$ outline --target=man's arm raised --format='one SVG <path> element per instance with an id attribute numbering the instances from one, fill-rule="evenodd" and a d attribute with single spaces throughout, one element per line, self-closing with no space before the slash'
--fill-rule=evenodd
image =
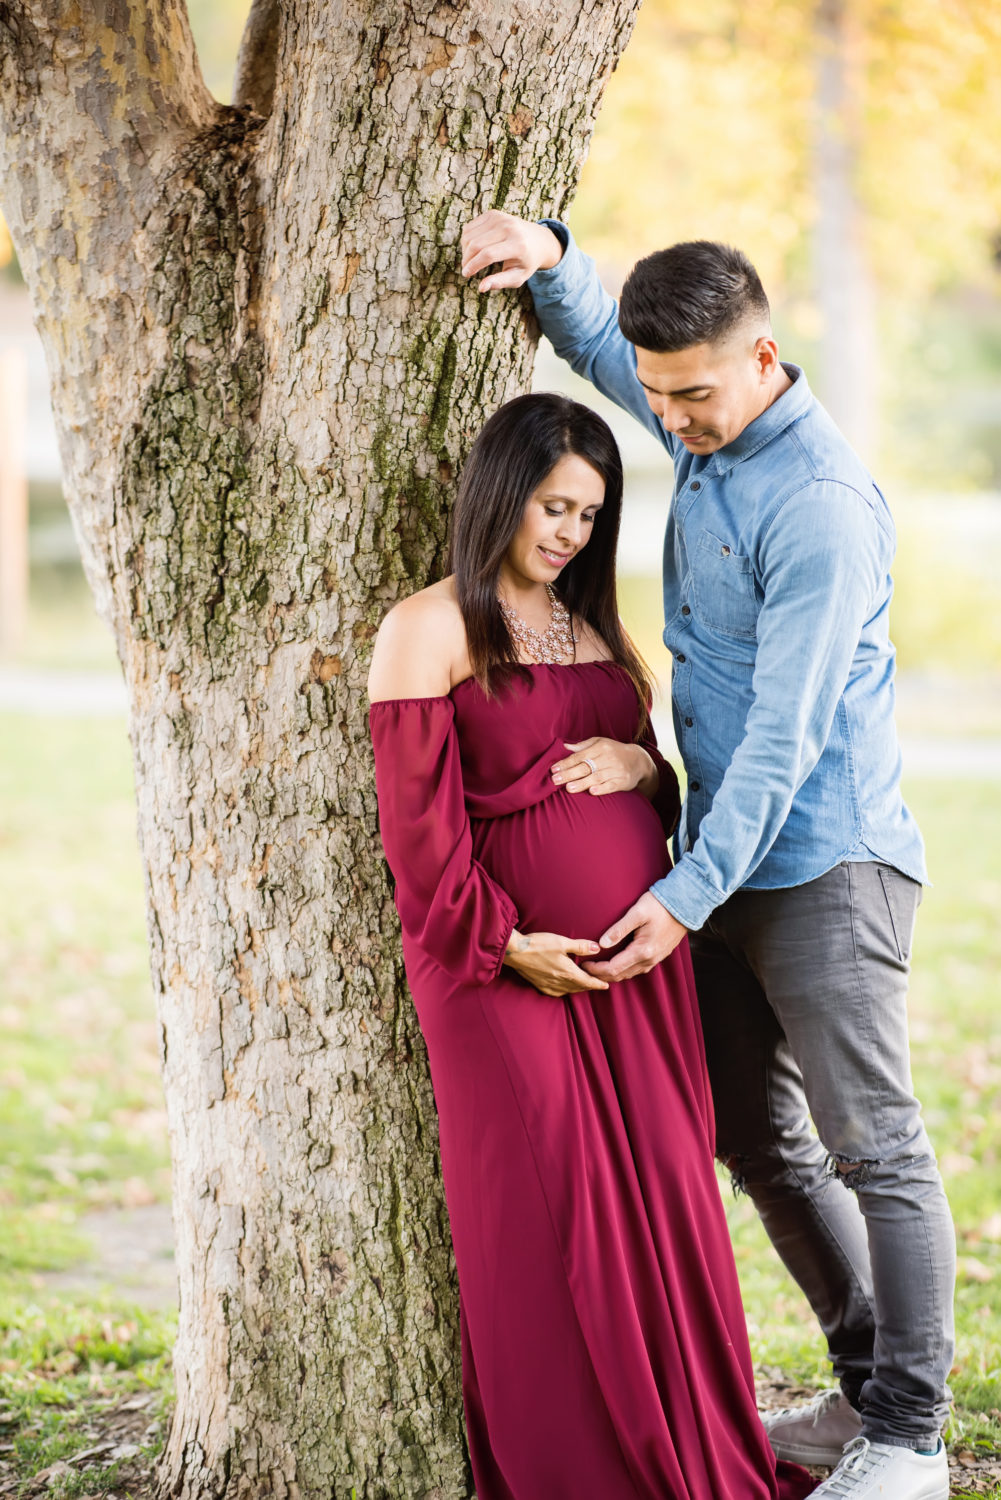
<path id="1" fill-rule="evenodd" d="M 671 452 L 675 441 L 652 411 L 636 375 L 635 351 L 619 330 L 616 302 L 602 285 L 593 261 L 578 248 L 566 226 L 554 221 L 532 223 L 493 209 L 472 221 L 462 233 L 462 273 L 470 278 L 492 266 L 500 266 L 480 280 L 478 290 L 485 293 L 528 284 L 540 326 L 559 356 L 576 372 L 634 417 Z"/>

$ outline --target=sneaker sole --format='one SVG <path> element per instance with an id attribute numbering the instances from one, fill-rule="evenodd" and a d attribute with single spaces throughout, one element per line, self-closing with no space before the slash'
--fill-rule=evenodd
<path id="1" fill-rule="evenodd" d="M 908 1489 L 908 1500 L 949 1500 L 950 1488 L 948 1474 L 941 1476 L 929 1477 L 927 1483 L 920 1489 Z M 873 1500 L 885 1492 L 883 1486 L 877 1483 L 876 1487 L 872 1487 L 864 1493 Z"/>
<path id="2" fill-rule="evenodd" d="M 919 1496 L 915 1497 L 915 1500 L 949 1500 L 950 1492 L 950 1485 L 948 1475 L 937 1481 L 934 1485 L 930 1484 L 922 1490 Z"/>
<path id="3" fill-rule="evenodd" d="M 930 1483 L 920 1493 L 915 1495 L 914 1500 L 949 1500 L 950 1492 L 950 1486 L 948 1476 L 938 1479 L 934 1484 Z"/>
<path id="4" fill-rule="evenodd" d="M 796 1444 L 774 1439 L 769 1435 L 769 1440 L 776 1458 L 810 1467 L 836 1467 L 843 1455 L 843 1448 L 833 1449 L 824 1449 L 815 1445 Z"/>

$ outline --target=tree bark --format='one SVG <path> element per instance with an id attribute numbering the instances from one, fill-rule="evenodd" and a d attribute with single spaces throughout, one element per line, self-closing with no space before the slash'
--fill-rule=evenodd
<path id="1" fill-rule="evenodd" d="M 535 335 L 525 299 L 479 297 L 458 278 L 458 237 L 467 216 L 493 205 L 533 215 L 567 208 L 604 84 L 626 39 L 639 0 L 475 0 L 255 1 L 238 68 L 238 106 L 217 105 L 202 82 L 182 0 L 0 0 L 0 110 L 4 204 L 48 358 L 67 497 L 97 604 L 113 629 L 128 686 L 150 938 L 173 1159 L 180 1302 L 176 1409 L 161 1466 L 162 1492 L 176 1496 L 458 1497 L 470 1494 L 459 1403 L 456 1295 L 425 1055 L 404 985 L 394 910 L 379 843 L 363 691 L 371 638 L 388 604 L 441 572 L 453 479 L 485 414 L 528 384 Z"/>

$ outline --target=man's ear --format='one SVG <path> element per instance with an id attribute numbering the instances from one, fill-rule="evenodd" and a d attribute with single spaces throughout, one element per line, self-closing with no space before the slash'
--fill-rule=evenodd
<path id="1" fill-rule="evenodd" d="M 762 382 L 769 380 L 779 363 L 779 355 L 777 343 L 770 333 L 757 338 L 754 349 L 754 357 Z"/>

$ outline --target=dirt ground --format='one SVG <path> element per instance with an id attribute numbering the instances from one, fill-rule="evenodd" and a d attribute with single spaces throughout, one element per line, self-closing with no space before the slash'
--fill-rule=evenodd
<path id="1" fill-rule="evenodd" d="M 39 1472 L 28 1483 L 7 1475 L 0 1453 L 0 1500 L 36 1500 L 72 1477 L 78 1500 L 155 1500 L 154 1476 L 145 1450 L 163 1436 L 163 1422 L 154 1414 L 155 1395 L 138 1394 L 115 1404 L 94 1403 L 87 1411 L 82 1430 L 90 1440 L 80 1452 Z M 85 1290 L 112 1280 L 148 1305 L 167 1306 L 176 1294 L 172 1258 L 172 1235 L 169 1210 L 161 1204 L 145 1208 L 98 1214 L 84 1226 L 93 1239 L 93 1259 L 72 1270 L 45 1278 L 55 1287 Z M 1001 1498 L 1001 1452 L 981 1453 L 961 1449 L 950 1454 L 951 1495 Z M 758 1404 L 764 1411 L 810 1399 L 814 1389 L 793 1383 L 778 1370 L 763 1371 L 757 1382 Z M 108 1487 L 105 1470 L 117 1463 L 113 1489 Z M 94 1488 L 80 1494 L 81 1479 L 92 1477 Z M 412 1500 L 402 1495 L 393 1500 Z M 818 1481 L 826 1471 L 817 1471 Z"/>
<path id="2" fill-rule="evenodd" d="M 84 1424 L 75 1430 L 85 1434 L 90 1441 L 68 1460 L 58 1462 L 40 1471 L 29 1482 L 5 1472 L 0 1460 L 0 1497 L 44 1496 L 70 1478 L 79 1483 L 79 1476 L 93 1476 L 94 1489 L 73 1497 L 78 1500 L 152 1500 L 155 1494 L 148 1457 L 141 1450 L 152 1445 L 161 1434 L 161 1424 L 150 1412 L 157 1399 L 154 1394 L 138 1394 L 115 1405 L 104 1407 L 96 1405 L 88 1411 Z M 101 1481 L 105 1470 L 116 1463 L 115 1488 L 108 1490 Z"/>
<path id="3" fill-rule="evenodd" d="M 94 1475 L 94 1489 L 77 1496 L 75 1500 L 155 1500 L 153 1477 L 148 1461 L 136 1450 L 153 1442 L 160 1435 L 158 1422 L 150 1416 L 150 1407 L 155 1397 L 139 1395 L 108 1409 L 91 1412 L 85 1429 L 92 1442 L 68 1462 L 59 1463 L 41 1472 L 20 1490 L 20 1497 L 44 1497 L 64 1476 Z M 950 1455 L 951 1495 L 1001 1497 L 1001 1453 L 985 1456 L 963 1451 Z M 808 1399 L 814 1391 L 787 1381 L 779 1375 L 759 1381 L 758 1394 L 760 1407 L 770 1409 Z M 100 1478 L 104 1468 L 121 1461 L 113 1489 L 106 1490 Z M 14 1478 L 4 1479 L 0 1470 L 0 1497 L 14 1497 L 20 1489 Z M 818 1480 L 825 1476 L 818 1470 Z M 401 1495 L 397 1500 L 411 1500 Z"/>

